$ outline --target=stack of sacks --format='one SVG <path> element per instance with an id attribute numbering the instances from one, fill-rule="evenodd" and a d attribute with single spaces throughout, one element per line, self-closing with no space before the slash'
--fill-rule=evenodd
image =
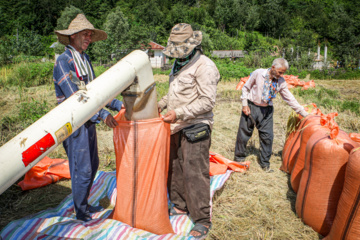
<path id="1" fill-rule="evenodd" d="M 304 86 L 305 84 L 305 82 L 304 81 L 300 81 L 298 77 L 299 76 L 289 75 L 283 75 L 284 78 L 287 83 L 288 86 L 288 90 L 289 89 L 299 86 Z"/>
<path id="2" fill-rule="evenodd" d="M 321 112 L 314 103 L 304 106 L 304 108 L 309 114 L 308 118 L 303 119 L 302 116 L 293 112 L 289 117 L 287 125 L 287 136 L 284 147 L 282 153 L 282 165 L 279 169 L 285 172 L 291 173 L 293 167 L 297 156 L 300 145 L 300 140 L 299 142 L 301 131 L 298 130 L 301 129 L 314 122 L 320 122 L 320 118 Z"/>
<path id="3" fill-rule="evenodd" d="M 351 150 L 352 150 L 360 145 L 353 141 L 344 131 L 340 130 L 338 126 L 332 118 L 328 124 L 328 128 L 320 128 L 308 140 L 306 147 L 305 163 L 299 186 L 295 207 L 298 215 L 303 221 L 317 232 L 324 236 L 329 233 L 335 217 L 341 193 L 343 189 L 345 178 L 345 171 Z"/>
<path id="4" fill-rule="evenodd" d="M 300 181 L 305 163 L 305 159 L 307 142 L 310 138 L 315 132 L 323 130 L 328 131 L 328 123 L 335 118 L 339 114 L 336 112 L 325 115 L 321 113 L 320 117 L 317 121 L 313 121 L 303 128 L 299 130 L 300 134 L 300 137 L 298 153 L 291 171 L 291 176 L 290 180 L 292 188 L 296 194 L 298 191 Z"/>
<path id="5" fill-rule="evenodd" d="M 336 215 L 329 234 L 325 239 L 327 240 L 348 239 L 359 239 L 360 233 L 360 211 L 359 207 L 360 203 L 360 174 L 359 176 L 360 168 L 360 148 L 356 148 L 351 151 L 348 162 L 345 172 L 345 180 L 343 188 L 337 208 Z"/>
<path id="6" fill-rule="evenodd" d="M 285 144 L 283 152 L 283 165 L 280 169 L 291 174 L 291 185 L 295 192 L 297 192 L 297 197 L 295 206 L 297 215 L 308 225 L 321 235 L 328 236 L 327 239 L 352 239 L 360 233 L 360 188 L 358 183 L 360 179 L 357 169 L 360 169 L 360 154 L 356 151 L 360 149 L 360 134 L 354 133 L 348 134 L 340 129 L 334 119 L 338 113 L 322 114 L 318 108 L 316 113 L 302 119 L 297 114 L 296 122 L 296 129 L 289 133 L 287 142 Z"/>
<path id="7" fill-rule="evenodd" d="M 301 80 L 297 77 L 299 76 L 289 75 L 283 75 L 284 78 L 287 83 L 288 89 L 290 89 L 296 87 L 302 87 L 302 90 L 306 90 L 310 88 L 314 88 L 315 87 L 315 83 L 314 80 L 311 80 L 307 82 L 303 81 L 299 81 Z M 247 76 L 240 79 L 240 82 L 237 84 L 236 89 L 237 90 L 241 90 L 244 85 L 246 82 L 250 77 L 251 76 Z"/>

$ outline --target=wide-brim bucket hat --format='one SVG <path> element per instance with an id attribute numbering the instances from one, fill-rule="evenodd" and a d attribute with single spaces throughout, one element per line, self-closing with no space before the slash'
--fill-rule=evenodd
<path id="1" fill-rule="evenodd" d="M 190 24 L 183 23 L 179 23 L 174 26 L 171 31 L 168 41 L 167 45 L 163 51 L 163 53 L 169 57 L 174 58 L 184 58 L 188 56 L 193 50 L 197 46 L 201 44 L 202 38 L 202 31 L 193 31 L 193 30 Z"/>
<path id="2" fill-rule="evenodd" d="M 58 39 L 59 42 L 65 45 L 69 45 L 70 41 L 69 36 L 82 31 L 85 30 L 90 30 L 94 32 L 92 36 L 92 38 L 91 43 L 107 39 L 107 33 L 104 31 L 97 29 L 95 29 L 93 25 L 88 21 L 84 14 L 78 14 L 75 19 L 73 19 L 69 25 L 68 29 L 54 31 L 57 35 Z"/>

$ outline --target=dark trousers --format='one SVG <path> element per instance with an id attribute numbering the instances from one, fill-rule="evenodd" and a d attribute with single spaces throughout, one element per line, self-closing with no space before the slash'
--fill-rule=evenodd
<path id="1" fill-rule="evenodd" d="M 206 225 L 210 225 L 210 187 L 209 164 L 209 151 L 211 143 L 211 137 L 208 138 L 195 143 L 188 142 L 185 136 L 179 132 L 171 135 L 170 148 L 170 160 L 168 180 L 168 189 L 170 200 L 178 209 L 189 212 L 193 222 L 197 222 Z"/>
<path id="2" fill-rule="evenodd" d="M 69 165 L 72 184 L 72 191 L 74 206 L 77 218 L 79 218 L 89 214 L 88 209 L 88 198 L 99 164 L 96 130 L 95 124 L 86 124 L 82 126 L 63 142 L 63 145 L 69 159 Z"/>
<path id="3" fill-rule="evenodd" d="M 249 106 L 251 113 L 251 115 L 255 121 L 256 126 L 254 124 L 250 118 L 242 112 L 239 125 L 235 147 L 235 154 L 234 161 L 244 161 L 246 156 L 245 152 L 247 143 L 250 138 L 251 138 L 254 128 L 255 127 L 259 130 L 260 150 L 260 154 L 259 163 L 262 168 L 270 167 L 270 158 L 272 153 L 273 135 L 273 107 L 271 106 L 264 107 L 258 106 L 249 101 Z"/>

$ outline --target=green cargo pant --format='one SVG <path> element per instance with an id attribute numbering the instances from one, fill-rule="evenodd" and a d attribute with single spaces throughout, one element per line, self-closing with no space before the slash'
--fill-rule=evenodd
<path id="1" fill-rule="evenodd" d="M 209 164 L 209 151 L 211 143 L 211 137 L 208 138 L 195 143 L 188 142 L 187 138 L 180 132 L 171 135 L 170 148 L 170 159 L 168 181 L 168 189 L 170 200 L 178 209 L 189 212 L 190 216 L 194 223 L 198 222 L 204 225 L 210 225 L 210 187 Z"/>

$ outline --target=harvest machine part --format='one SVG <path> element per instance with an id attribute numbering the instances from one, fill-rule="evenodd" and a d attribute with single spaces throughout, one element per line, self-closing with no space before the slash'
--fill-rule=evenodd
<path id="1" fill-rule="evenodd" d="M 88 120 L 97 112 L 123 91 L 134 93 L 139 98 L 146 98 L 146 101 L 156 102 L 156 95 L 151 65 L 147 54 L 137 49 L 125 57 L 115 65 L 87 85 L 86 89 L 77 91 L 75 94 L 59 105 L 5 144 L 0 149 L 0 194 L 12 185 L 32 167 L 54 149 Z M 143 119 L 152 118 L 153 114 L 157 114 L 157 104 L 139 104 L 143 107 L 134 106 L 128 103 L 124 95 L 124 101 L 127 109 L 131 109 L 134 114 L 141 111 L 142 115 L 136 116 Z M 132 102 L 145 102 L 140 100 Z M 152 93 L 149 97 L 147 93 Z"/>

